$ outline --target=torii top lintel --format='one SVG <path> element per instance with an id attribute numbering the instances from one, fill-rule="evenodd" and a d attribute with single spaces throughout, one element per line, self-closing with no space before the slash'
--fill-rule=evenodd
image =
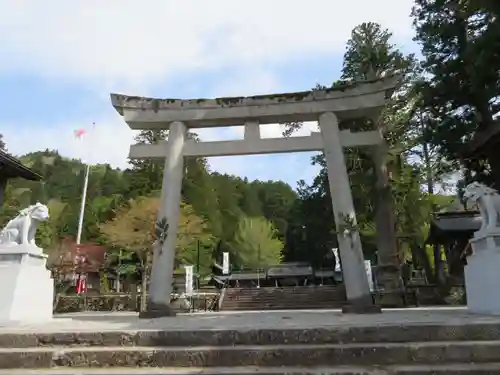
<path id="1" fill-rule="evenodd" d="M 328 112 L 334 112 L 340 120 L 370 116 L 376 116 L 385 103 L 387 97 L 391 95 L 401 77 L 400 75 L 393 75 L 379 80 L 356 82 L 350 83 L 325 90 L 315 90 L 302 92 L 264 95 L 244 97 L 234 97 L 210 99 L 160 99 L 111 94 L 111 100 L 114 107 L 132 129 L 140 130 L 157 129 L 167 129 L 170 123 L 177 121 L 181 121 L 191 128 L 244 125 L 246 121 L 257 121 L 261 124 L 281 123 L 295 121 L 316 121 L 321 113 Z"/>

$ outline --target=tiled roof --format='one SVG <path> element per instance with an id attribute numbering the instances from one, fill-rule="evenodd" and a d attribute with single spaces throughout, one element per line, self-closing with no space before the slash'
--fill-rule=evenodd
<path id="1" fill-rule="evenodd" d="M 479 230 L 482 221 L 479 213 L 475 211 L 461 211 L 463 212 L 438 213 L 431 223 L 428 240 L 429 243 L 441 240 L 445 238 L 453 239 L 462 235 L 467 237 L 472 235 L 473 232 Z"/>
<path id="2" fill-rule="evenodd" d="M 22 164 L 19 160 L 11 156 L 4 151 L 0 150 L 0 175 L 4 175 L 8 178 L 14 178 L 18 177 L 29 180 L 36 181 L 43 179 L 43 177 Z"/>

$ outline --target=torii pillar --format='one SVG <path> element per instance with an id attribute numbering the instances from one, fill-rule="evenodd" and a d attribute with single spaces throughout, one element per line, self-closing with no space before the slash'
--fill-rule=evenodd
<path id="1" fill-rule="evenodd" d="M 170 124 L 166 148 L 166 153 L 161 196 L 160 205 L 158 213 L 158 220 L 166 219 L 168 224 L 168 230 L 165 242 L 156 246 L 154 256 L 146 311 L 140 313 L 140 318 L 152 318 L 166 316 L 175 316 L 175 311 L 172 310 L 170 303 L 171 296 L 178 225 L 180 217 L 181 194 L 184 164 L 183 150 L 186 138 L 186 127 L 183 122 L 175 121 Z"/>
<path id="2" fill-rule="evenodd" d="M 323 139 L 325 159 L 327 165 L 329 186 L 336 228 L 338 244 L 343 267 L 342 272 L 349 306 L 344 307 L 343 312 L 364 313 L 372 313 L 381 311 L 380 307 L 374 305 L 369 286 L 366 271 L 364 265 L 364 258 L 360 236 L 356 227 L 357 223 L 350 184 L 343 149 L 339 135 L 338 118 L 333 112 L 326 112 L 319 117 L 319 125 Z"/>

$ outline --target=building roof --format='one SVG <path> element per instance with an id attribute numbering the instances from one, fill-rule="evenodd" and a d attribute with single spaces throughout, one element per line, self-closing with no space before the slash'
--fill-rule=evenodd
<path id="1" fill-rule="evenodd" d="M 54 252 L 54 261 L 51 263 L 60 268 L 85 270 L 85 272 L 95 272 L 104 267 L 106 255 L 106 247 L 93 243 L 88 243 L 77 245 L 73 238 L 67 237 L 61 241 L 61 247 L 58 252 Z"/>
<path id="2" fill-rule="evenodd" d="M 462 151 L 462 156 L 465 158 L 472 158 L 477 157 L 482 155 L 486 149 L 493 147 L 500 141 L 500 121 L 495 121 L 494 124 L 483 131 L 479 131 L 475 133 L 470 142 L 466 145 Z"/>
<path id="3" fill-rule="evenodd" d="M 474 232 L 480 229 L 482 221 L 480 214 L 476 211 L 462 211 L 460 212 L 438 213 L 431 223 L 428 240 L 429 243 L 440 243 L 447 240 L 452 240 L 461 237 L 471 237 Z"/>
<path id="4" fill-rule="evenodd" d="M 24 165 L 17 159 L 8 154 L 0 149 L 0 175 L 9 178 L 22 178 L 27 180 L 38 181 L 44 178 L 43 177 Z"/>

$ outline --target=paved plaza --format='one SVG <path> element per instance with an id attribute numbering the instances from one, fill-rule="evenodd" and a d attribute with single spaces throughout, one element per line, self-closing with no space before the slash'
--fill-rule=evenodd
<path id="1" fill-rule="evenodd" d="M 85 332 L 154 330 L 171 331 L 227 330 L 294 329 L 390 326 L 483 324 L 500 324 L 500 316 L 481 315 L 469 313 L 466 308 L 423 308 L 401 309 L 385 309 L 382 314 L 359 315 L 351 315 L 343 314 L 338 310 L 319 310 L 248 312 L 201 313 L 181 314 L 176 317 L 172 317 L 153 319 L 139 319 L 136 313 L 120 312 L 92 312 L 57 315 L 50 321 L 37 324 L 12 324 L 0 326 L 0 334 L 4 333 L 39 332 Z"/>

